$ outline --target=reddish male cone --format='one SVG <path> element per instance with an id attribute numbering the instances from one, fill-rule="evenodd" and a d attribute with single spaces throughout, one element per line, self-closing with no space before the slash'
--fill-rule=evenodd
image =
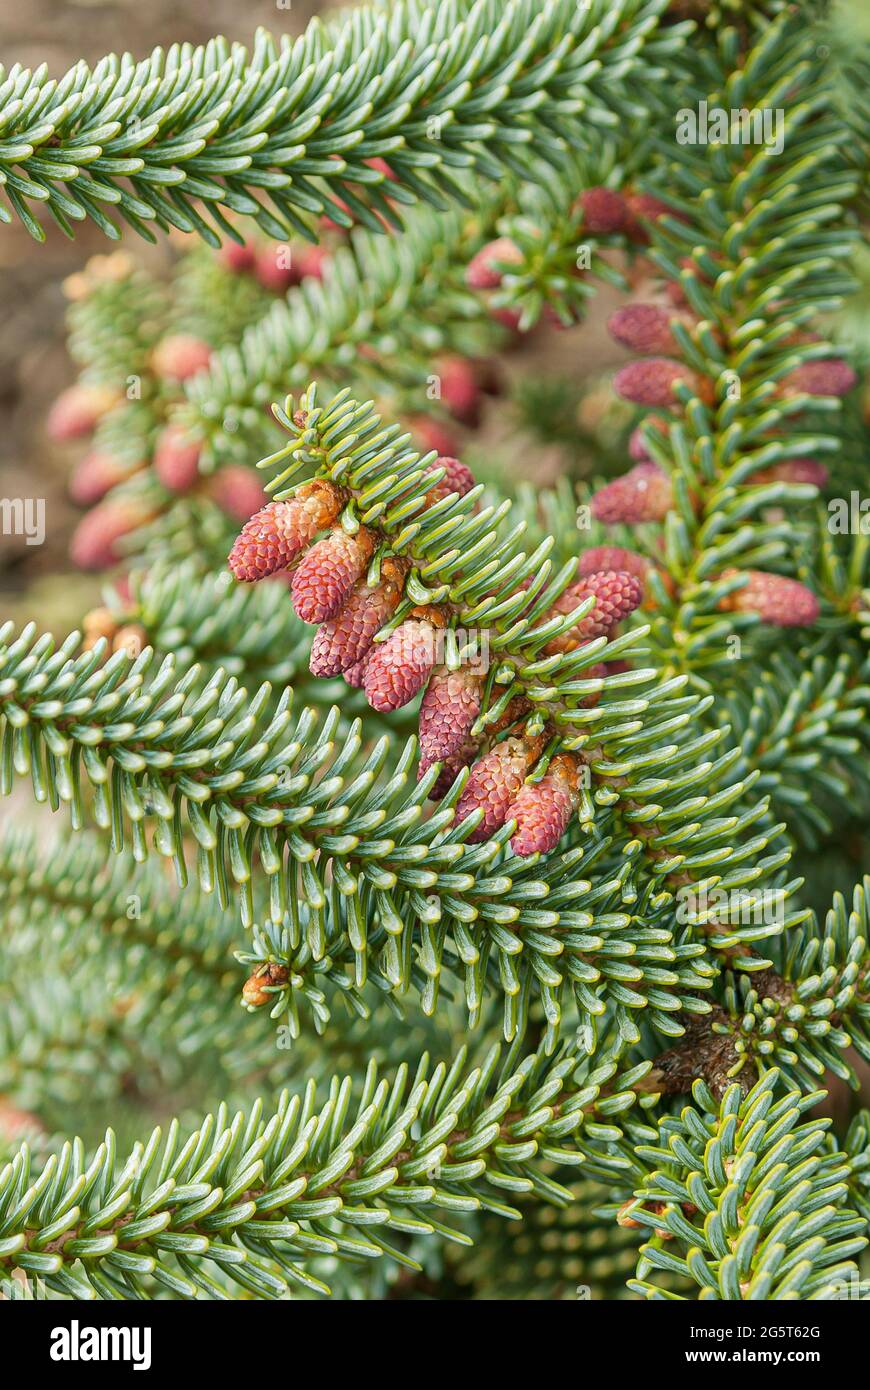
<path id="1" fill-rule="evenodd" d="M 469 263 L 466 270 L 466 283 L 471 290 L 490 290 L 499 287 L 506 270 L 523 262 L 522 252 L 510 238 L 502 237 L 491 242 L 480 250 Z"/>
<path id="2" fill-rule="evenodd" d="M 480 676 L 467 668 L 452 671 L 446 667 L 440 667 L 432 673 L 422 701 L 419 716 L 419 738 L 421 757 L 429 763 L 453 758 L 462 749 L 481 710 L 482 685 Z"/>
<path id="3" fill-rule="evenodd" d="M 374 647 L 368 659 L 364 680 L 366 698 L 373 709 L 382 712 L 395 710 L 410 702 L 427 682 L 433 669 L 436 651 L 436 635 L 432 625 L 424 621 L 414 619 L 402 622 L 383 644 Z"/>
<path id="4" fill-rule="evenodd" d="M 458 446 L 455 435 L 448 426 L 428 416 L 414 416 L 407 419 L 407 427 L 415 438 L 423 452 L 435 451 L 439 456 L 454 457 Z"/>
<path id="5" fill-rule="evenodd" d="M 357 689 L 363 689 L 365 680 L 365 674 L 373 649 L 370 649 L 368 653 L 341 673 L 344 680 L 350 687 Z"/>
<path id="6" fill-rule="evenodd" d="M 623 228 L 627 218 L 628 210 L 623 196 L 614 190 L 601 186 L 597 186 L 588 189 L 581 193 L 577 202 L 582 213 L 584 230 L 594 235 L 604 235 L 618 232 Z"/>
<path id="7" fill-rule="evenodd" d="M 157 376 L 172 382 L 184 382 L 208 367 L 211 355 L 211 349 L 202 339 L 189 334 L 176 334 L 165 337 L 155 348 L 152 355 L 152 366 Z"/>
<path id="8" fill-rule="evenodd" d="M 299 247 L 295 254 L 296 262 L 300 281 L 306 278 L 322 279 L 325 268 L 330 259 L 330 252 L 324 247 L 305 244 Z"/>
<path id="9" fill-rule="evenodd" d="M 252 271 L 256 260 L 255 249 L 249 245 L 242 245 L 229 239 L 220 247 L 219 258 L 220 262 L 226 269 L 235 274 L 240 274 Z"/>
<path id="10" fill-rule="evenodd" d="M 591 573 L 562 593 L 546 616 L 569 615 L 589 597 L 595 598 L 595 604 L 590 612 L 566 632 L 550 640 L 544 647 L 545 654 L 570 651 L 587 642 L 607 634 L 640 605 L 643 597 L 643 584 L 635 575 L 621 571 L 599 571 Z"/>
<path id="11" fill-rule="evenodd" d="M 633 524 L 662 520 L 674 504 L 670 479 L 655 463 L 640 463 L 624 475 L 599 489 L 590 501 L 593 518 L 606 524 Z"/>
<path id="12" fill-rule="evenodd" d="M 772 466 L 757 471 L 746 481 L 752 485 L 772 482 L 807 483 L 822 488 L 827 484 L 829 476 L 828 468 L 820 461 L 810 458 L 795 458 L 782 461 Z"/>
<path id="13" fill-rule="evenodd" d="M 460 749 L 447 759 L 432 759 L 421 755 L 416 780 L 421 780 L 435 762 L 442 762 L 442 768 L 428 794 L 428 798 L 434 801 L 441 800 L 450 790 L 456 778 L 463 769 L 471 764 L 477 752 L 478 742 L 469 738 L 464 741 Z"/>
<path id="14" fill-rule="evenodd" d="M 70 556 L 75 565 L 84 570 L 100 570 L 110 567 L 122 558 L 117 544 L 123 536 L 153 519 L 155 511 L 140 499 L 115 497 L 99 504 L 81 520 L 73 535 L 70 546 Z"/>
<path id="15" fill-rule="evenodd" d="M 508 809 L 505 819 L 516 821 L 517 828 L 511 840 L 511 847 L 518 856 L 526 856 L 536 853 L 548 853 L 557 847 L 578 804 L 577 773 L 574 759 L 561 754 L 552 760 L 545 775 L 536 783 L 523 785 Z"/>
<path id="16" fill-rule="evenodd" d="M 199 468 L 200 446 L 182 426 L 168 425 L 161 431 L 156 444 L 154 459 L 155 472 L 164 486 L 174 493 L 182 494 L 189 491 L 199 479 Z"/>
<path id="17" fill-rule="evenodd" d="M 140 460 L 132 466 L 124 463 L 110 454 L 99 450 L 92 450 L 80 460 L 74 468 L 69 481 L 69 494 L 73 501 L 83 506 L 89 506 L 100 500 L 113 487 L 144 467 Z"/>
<path id="18" fill-rule="evenodd" d="M 681 220 L 685 220 L 663 201 L 648 193 L 628 193 L 625 198 L 627 212 L 626 216 L 625 231 L 629 238 L 637 244 L 648 244 L 650 240 L 647 224 L 656 222 L 662 215 L 677 216 Z"/>
<path id="19" fill-rule="evenodd" d="M 317 479 L 301 486 L 290 500 L 271 502 L 249 519 L 233 545 L 229 558 L 229 565 L 238 581 L 255 582 L 288 567 L 298 554 L 305 549 L 317 533 L 334 522 L 343 503 L 343 492 L 330 482 Z"/>
<path id="20" fill-rule="evenodd" d="M 339 675 L 361 661 L 369 652 L 376 634 L 393 615 L 402 595 L 405 568 L 392 558 L 382 562 L 380 582 L 369 588 L 364 578 L 357 582 L 336 616 L 320 625 L 312 643 L 309 665 L 312 675 L 323 677 Z"/>
<path id="21" fill-rule="evenodd" d="M 456 807 L 456 821 L 461 822 L 479 808 L 483 811 L 482 820 L 469 837 L 469 842 L 477 842 L 487 839 L 501 827 L 507 818 L 509 808 L 517 797 L 531 762 L 538 750 L 519 737 L 511 737 L 496 745 L 474 765 Z"/>
<path id="22" fill-rule="evenodd" d="M 621 571 L 632 575 L 642 583 L 645 579 L 649 568 L 649 562 L 641 555 L 626 548 L 614 546 L 590 547 L 580 555 L 578 566 L 579 577 L 585 577 L 601 571 Z"/>
<path id="23" fill-rule="evenodd" d="M 624 306 L 611 315 L 607 324 L 608 331 L 617 343 L 639 354 L 654 354 L 671 355 L 679 350 L 671 329 L 672 313 L 658 305 L 638 303 Z"/>
<path id="24" fill-rule="evenodd" d="M 440 377 L 441 399 L 452 415 L 463 424 L 475 428 L 479 422 L 480 412 L 481 390 L 472 363 L 456 356 L 442 360 L 437 366 L 437 372 Z"/>
<path id="25" fill-rule="evenodd" d="M 49 437 L 55 441 L 63 442 L 91 434 L 101 418 L 116 405 L 119 399 L 117 391 L 105 385 L 80 382 L 63 391 L 57 398 L 49 411 L 46 426 Z"/>
<path id="26" fill-rule="evenodd" d="M 779 627 L 810 626 L 819 616 L 819 603 L 815 594 L 806 586 L 798 581 L 776 574 L 756 570 L 740 571 L 732 568 L 722 572 L 722 579 L 731 578 L 741 573 L 748 576 L 748 582 L 742 587 L 733 591 L 720 602 L 719 608 L 724 611 L 757 613 L 764 623 Z"/>
<path id="27" fill-rule="evenodd" d="M 300 283 L 302 276 L 301 266 L 298 261 L 298 253 L 282 244 L 276 246 L 270 243 L 256 254 L 255 270 L 256 276 L 262 286 L 273 293 L 284 294 L 290 287 Z"/>
<path id="28" fill-rule="evenodd" d="M 841 359 L 832 358 L 806 362 L 785 376 L 779 386 L 779 394 L 786 397 L 803 394 L 838 397 L 843 395 L 853 388 L 857 380 L 857 375 L 847 362 Z"/>
<path id="29" fill-rule="evenodd" d="M 245 521 L 266 505 L 267 497 L 262 488 L 258 475 L 251 469 L 242 465 L 229 465 L 207 479 L 206 489 L 215 502 L 230 516 L 240 521 Z"/>
<path id="30" fill-rule="evenodd" d="M 637 462 L 653 462 L 647 448 L 644 431 L 646 426 L 653 426 L 657 428 L 659 433 L 667 433 L 670 422 L 665 416 L 651 414 L 646 417 L 642 423 L 633 430 L 629 439 L 628 451 L 631 459 Z"/>
<path id="31" fill-rule="evenodd" d="M 700 381 L 696 374 L 680 362 L 663 357 L 651 357 L 628 363 L 617 372 L 613 381 L 614 389 L 623 399 L 641 405 L 662 407 L 677 404 L 675 388 L 678 384 L 684 384 L 697 394 L 700 389 Z"/>
<path id="32" fill-rule="evenodd" d="M 365 528 L 360 528 L 356 535 L 350 535 L 337 526 L 329 535 L 315 544 L 306 552 L 294 574 L 292 582 L 292 602 L 297 615 L 307 623 L 320 623 L 336 615 L 356 582 L 362 577 L 374 549 L 374 536 Z"/>
<path id="33" fill-rule="evenodd" d="M 433 469 L 445 469 L 445 476 L 426 493 L 427 504 L 431 505 L 445 497 L 455 493 L 462 497 L 475 486 L 475 479 L 470 469 L 458 459 L 448 456 L 439 456 L 435 461 Z"/>

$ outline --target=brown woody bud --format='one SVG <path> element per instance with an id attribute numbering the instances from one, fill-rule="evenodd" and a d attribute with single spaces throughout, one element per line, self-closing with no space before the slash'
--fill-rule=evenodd
<path id="1" fill-rule="evenodd" d="M 289 978 L 289 973 L 285 966 L 269 962 L 257 968 L 246 981 L 242 990 L 243 1003 L 252 1009 L 274 1002 L 276 992 L 275 987 L 285 984 Z"/>

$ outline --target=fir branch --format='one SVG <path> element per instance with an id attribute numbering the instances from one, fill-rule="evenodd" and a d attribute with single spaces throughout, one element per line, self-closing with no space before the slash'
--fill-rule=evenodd
<path id="1" fill-rule="evenodd" d="M 701 1297 L 733 1300 L 788 1299 L 815 1300 L 841 1297 L 844 1287 L 866 1291 L 853 1258 L 866 1246 L 865 1219 L 849 1206 L 850 1186 L 870 1163 L 870 1150 L 839 1151 L 825 1138 L 830 1120 L 803 1118 L 824 1094 L 782 1090 L 778 1071 L 767 1071 L 746 1096 L 738 1086 L 729 1087 L 719 1104 L 701 1080 L 693 1088 L 694 1103 L 677 1117 L 664 1116 L 650 1142 L 637 1147 L 637 1169 L 646 1169 L 631 1201 L 622 1206 L 620 1220 L 654 1233 L 642 1249 L 636 1278 L 628 1286 L 648 1298 L 684 1297 L 663 1288 L 655 1277 L 661 1271 L 688 1279 Z"/>
<path id="2" fill-rule="evenodd" d="M 27 1144 L 0 1174 L 0 1266 L 39 1276 L 52 1291 L 73 1298 L 142 1298 L 159 1289 L 177 1298 L 238 1296 L 240 1290 L 275 1299 L 294 1287 L 329 1293 L 307 1266 L 323 1254 L 357 1262 L 386 1258 L 419 1268 L 397 1243 L 405 1233 L 467 1240 L 438 1214 L 489 1210 L 514 1215 L 504 1199 L 524 1193 L 564 1203 L 571 1195 L 546 1173 L 548 1166 L 582 1162 L 582 1130 L 591 1118 L 613 1128 L 623 1110 L 637 1101 L 632 1086 L 647 1070 L 644 1065 L 621 1074 L 606 1059 L 593 1066 L 569 1054 L 551 1061 L 492 1050 L 469 1070 L 463 1049 L 449 1068 L 423 1060 L 415 1072 L 401 1067 L 392 1082 L 369 1065 L 362 1088 L 336 1077 L 320 1107 L 313 1084 L 299 1097 L 284 1093 L 273 1113 L 258 1101 L 246 1115 L 221 1109 L 185 1139 L 173 1123 L 164 1138 L 159 1129 L 120 1160 L 112 1132 L 90 1160 L 77 1140 L 34 1172 Z"/>
<path id="3" fill-rule="evenodd" d="M 669 328 L 676 342 L 670 353 L 694 379 L 673 388 L 672 413 L 640 431 L 647 458 L 664 471 L 673 494 L 664 529 L 664 566 L 671 583 L 655 588 L 658 613 L 651 636 L 674 670 L 689 670 L 703 689 L 732 656 L 733 639 L 748 637 L 757 618 L 728 600 L 743 570 L 790 571 L 809 542 L 799 505 L 817 496 L 814 486 L 765 476 L 785 461 L 830 455 L 839 445 L 828 424 L 841 387 L 801 389 L 800 369 L 836 353 L 814 330 L 818 314 L 840 304 L 853 283 L 843 264 L 854 250 L 855 232 L 844 224 L 844 205 L 854 196 L 855 181 L 839 153 L 839 127 L 831 112 L 823 64 L 801 22 L 787 11 L 770 22 L 736 63 L 728 31 L 718 35 L 718 51 L 693 62 L 680 99 L 689 111 L 702 100 L 718 110 L 766 108 L 783 112 L 783 149 L 780 155 L 739 142 L 704 145 L 657 135 L 661 165 L 645 185 L 668 204 L 653 223 L 651 254 L 691 324 L 674 317 Z M 766 520 L 762 540 L 757 522 L 772 507 L 784 508 L 782 520 Z"/>
<path id="4" fill-rule="evenodd" d="M 656 65 L 680 46 L 686 26 L 655 29 L 666 0 L 596 0 L 580 8 L 571 0 L 511 0 L 506 7 L 492 0 L 425 7 L 407 0 L 387 14 L 352 19 L 332 37 L 315 22 L 298 41 L 280 45 L 261 31 L 251 52 L 218 38 L 201 49 L 179 44 L 137 63 L 110 55 L 91 71 L 81 62 L 57 82 L 13 66 L 0 85 L 7 112 L 0 171 L 8 201 L 34 237 L 45 236 L 30 204 L 42 205 L 69 236 L 77 223 L 91 217 L 109 237 L 120 235 L 114 215 L 153 240 L 152 227 L 196 232 L 214 244 L 233 232 L 221 209 L 253 216 L 265 232 L 282 240 L 288 227 L 306 234 L 312 215 L 326 213 L 345 226 L 353 214 L 377 231 L 377 214 L 400 226 L 383 189 L 385 176 L 365 161 L 386 157 L 395 176 L 389 198 L 409 204 L 418 196 L 441 207 L 458 193 L 453 173 L 464 168 L 498 181 L 507 170 L 527 173 L 559 162 L 566 138 L 617 121 L 624 102 L 636 99 L 637 78 L 652 82 L 663 71 Z"/>

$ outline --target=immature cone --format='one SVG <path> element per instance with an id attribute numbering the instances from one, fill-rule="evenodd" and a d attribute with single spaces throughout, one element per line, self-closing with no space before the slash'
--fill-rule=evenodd
<path id="1" fill-rule="evenodd" d="M 779 386 L 779 394 L 786 396 L 805 394 L 824 396 L 843 396 L 856 384 L 857 378 L 856 373 L 844 360 L 833 358 L 806 362 L 785 376 Z"/>
<path id="2" fill-rule="evenodd" d="M 496 745 L 474 764 L 456 807 L 456 821 L 461 822 L 478 809 L 483 809 L 483 818 L 468 838 L 471 843 L 487 839 L 503 825 L 508 816 L 509 808 L 516 798 L 523 783 L 534 752 L 522 738 L 511 737 Z"/>
<path id="3" fill-rule="evenodd" d="M 536 783 L 523 785 L 508 810 L 505 820 L 516 820 L 517 828 L 511 840 L 511 847 L 518 856 L 550 852 L 558 845 L 578 804 L 576 761 L 565 755 L 559 755 L 552 760 L 545 775 Z"/>
<path id="4" fill-rule="evenodd" d="M 115 564 L 121 557 L 117 544 L 122 537 L 153 518 L 154 511 L 140 500 L 113 498 L 99 504 L 81 520 L 73 535 L 70 546 L 70 556 L 76 566 L 85 570 L 100 570 Z"/>
<path id="5" fill-rule="evenodd" d="M 593 234 L 608 234 L 620 231 L 626 222 L 628 211 L 624 198 L 616 191 L 597 185 L 582 192 L 577 200 L 582 211 L 584 229 Z"/>
<path id="6" fill-rule="evenodd" d="M 590 547 L 581 554 L 578 564 L 579 577 L 585 577 L 601 571 L 622 571 L 634 576 L 643 584 L 649 568 L 649 562 L 641 555 L 624 547 L 612 546 Z"/>
<path id="7" fill-rule="evenodd" d="M 152 366 L 157 376 L 173 382 L 184 382 L 206 368 L 210 361 L 211 349 L 202 339 L 189 334 L 175 334 L 166 337 L 157 344 L 152 355 Z"/>
<path id="8" fill-rule="evenodd" d="M 89 506 L 100 500 L 110 489 L 143 466 L 139 463 L 133 468 L 124 464 L 112 455 L 98 450 L 92 450 L 80 460 L 73 470 L 69 483 L 69 494 L 73 501 L 83 506 Z"/>
<path id="9" fill-rule="evenodd" d="M 468 264 L 465 277 L 467 286 L 474 290 L 488 290 L 497 288 L 501 284 L 505 268 L 522 263 L 523 254 L 510 238 L 502 237 L 491 242 L 477 253 Z"/>
<path id="10" fill-rule="evenodd" d="M 671 481 L 657 464 L 641 462 L 624 475 L 599 489 L 591 500 L 592 515 L 597 520 L 607 524 L 632 524 L 662 520 L 674 504 Z"/>
<path id="11" fill-rule="evenodd" d="M 587 598 L 594 597 L 595 605 L 589 613 L 565 633 L 550 640 L 544 648 L 546 654 L 571 650 L 584 643 L 611 632 L 613 628 L 640 605 L 643 595 L 643 583 L 636 575 L 622 571 L 598 571 L 589 574 L 565 591 L 556 601 L 547 616 L 569 615 Z"/>
<path id="12" fill-rule="evenodd" d="M 356 584 L 336 616 L 320 625 L 313 641 L 310 656 L 310 670 L 313 675 L 321 677 L 335 676 L 355 665 L 369 652 L 376 634 L 394 613 L 402 594 L 404 571 L 395 561 L 388 559 L 382 563 L 380 582 L 370 588 L 363 578 Z"/>
<path id="13" fill-rule="evenodd" d="M 607 324 L 608 331 L 616 342 L 640 354 L 660 354 L 669 355 L 679 351 L 670 326 L 672 315 L 665 309 L 657 305 L 637 303 L 624 306 L 611 315 Z"/>
<path id="14" fill-rule="evenodd" d="M 699 388 L 698 377 L 682 363 L 665 357 L 656 356 L 628 363 L 617 372 L 613 381 L 614 389 L 623 399 L 642 405 L 659 407 L 676 404 L 675 386 L 685 384 L 697 392 Z"/>
<path id="15" fill-rule="evenodd" d="M 819 602 L 814 593 L 802 583 L 781 575 L 754 570 L 744 571 L 729 569 L 722 573 L 722 578 L 731 578 L 741 573 L 748 574 L 748 583 L 728 595 L 719 605 L 721 610 L 757 613 L 763 622 L 778 627 L 808 626 L 815 622 L 819 614 Z"/>
<path id="16" fill-rule="evenodd" d="M 374 548 L 372 533 L 362 527 L 355 536 L 350 535 L 340 527 L 336 527 L 329 535 L 315 544 L 306 552 L 292 578 L 292 602 L 298 617 L 307 623 L 320 623 L 335 616 L 356 582 L 364 573 Z"/>
<path id="17" fill-rule="evenodd" d="M 58 443 L 82 437 L 91 433 L 99 421 L 118 401 L 118 392 L 107 386 L 80 382 L 63 391 L 54 402 L 49 412 L 46 427 L 49 437 Z"/>
<path id="18" fill-rule="evenodd" d="M 470 469 L 458 459 L 448 456 L 439 456 L 435 461 L 433 469 L 445 469 L 445 476 L 426 493 L 426 500 L 430 505 L 453 493 L 463 496 L 475 486 L 475 479 Z"/>
<path id="19" fill-rule="evenodd" d="M 422 700 L 419 715 L 419 738 L 421 757 L 429 763 L 452 758 L 462 749 L 481 710 L 481 677 L 467 668 L 456 670 L 441 667 L 433 672 Z"/>
<path id="20" fill-rule="evenodd" d="M 154 459 L 154 470 L 162 484 L 172 492 L 182 494 L 190 490 L 199 479 L 199 468 L 200 446 L 182 426 L 168 425 L 161 431 L 156 444 Z"/>
<path id="21" fill-rule="evenodd" d="M 428 680 L 433 668 L 435 656 L 435 633 L 432 625 L 424 621 L 413 619 L 401 623 L 383 644 L 374 647 L 366 666 L 364 685 L 366 697 L 372 708 L 380 712 L 396 710 L 411 701 Z"/>
<path id="22" fill-rule="evenodd" d="M 288 567 L 301 550 L 305 549 L 317 533 L 334 522 L 343 502 L 342 492 L 330 482 L 317 479 L 301 486 L 289 500 L 269 503 L 248 520 L 234 544 L 229 557 L 229 566 L 239 581 L 254 582 Z"/>
<path id="23" fill-rule="evenodd" d="M 230 516 L 240 521 L 245 521 L 264 506 L 267 500 L 258 476 L 253 470 L 243 465 L 229 465 L 207 479 L 206 489 L 216 503 Z"/>

